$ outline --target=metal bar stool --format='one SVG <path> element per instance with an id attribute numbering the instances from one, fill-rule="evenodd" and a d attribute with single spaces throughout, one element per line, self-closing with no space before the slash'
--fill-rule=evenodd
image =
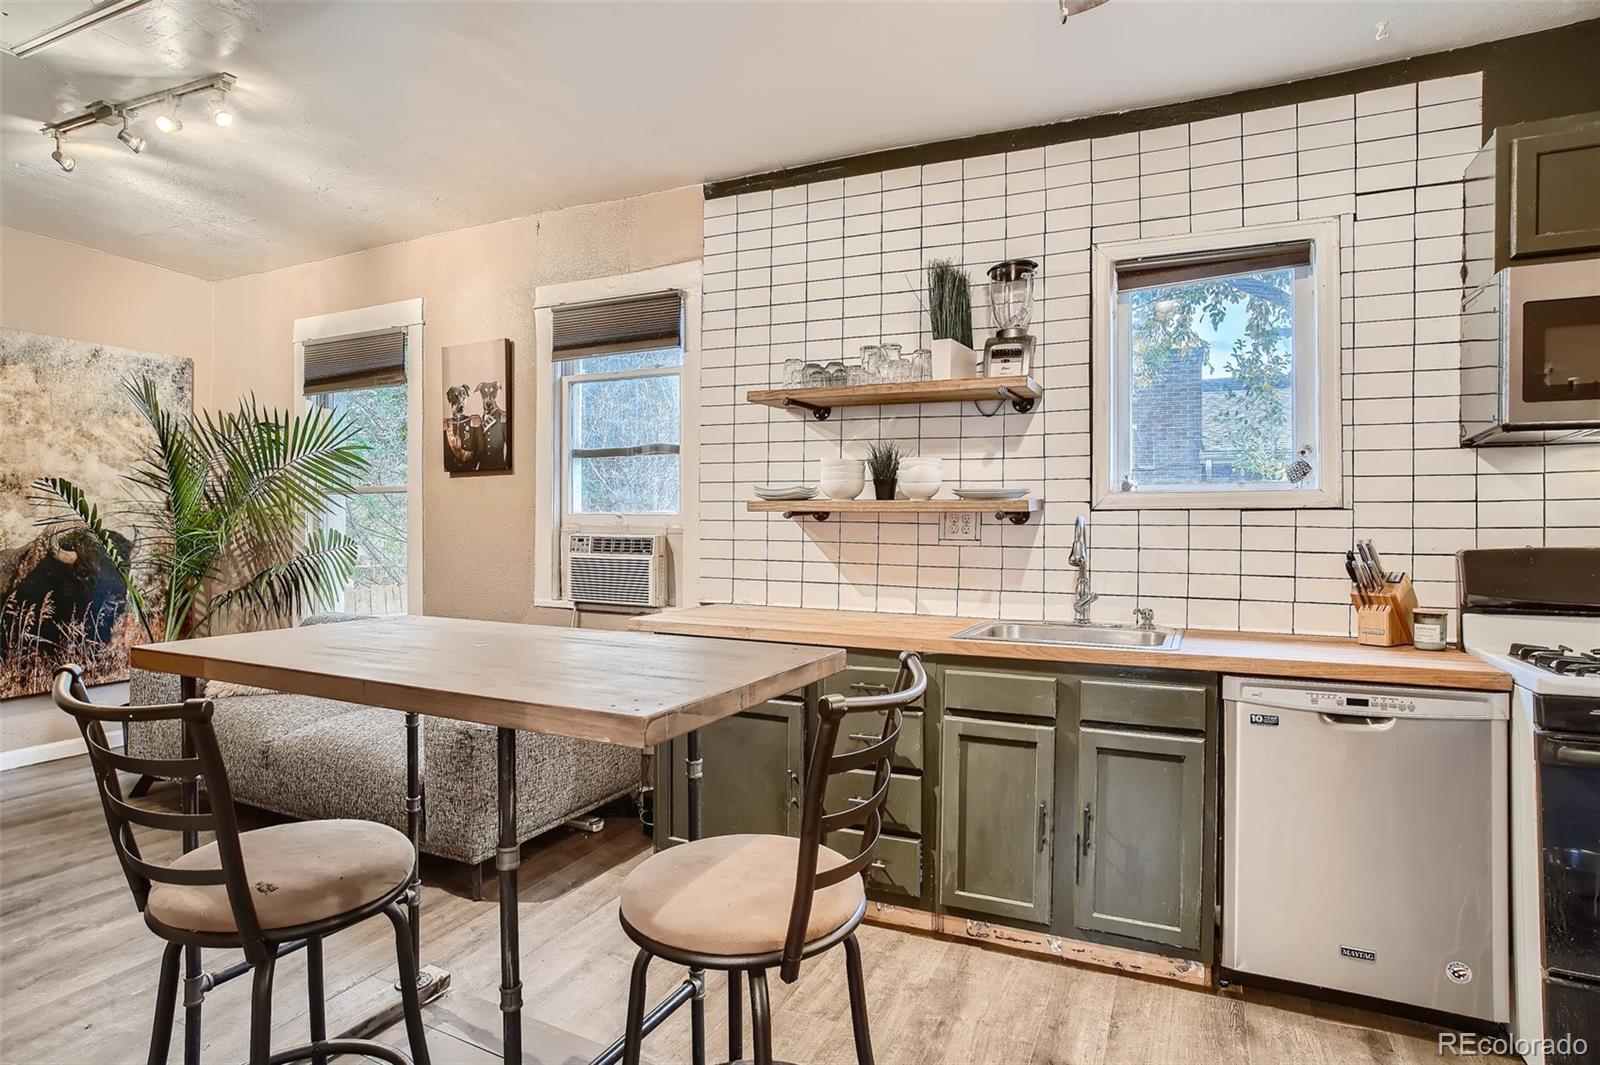
<path id="1" fill-rule="evenodd" d="M 335 1054 L 362 1054 L 398 1065 L 413 1065 L 407 1055 L 374 1040 L 327 1038 L 321 962 L 323 938 L 382 912 L 393 923 L 408 1042 L 417 1065 L 429 1065 L 408 919 L 404 906 L 413 881 L 414 850 L 406 836 L 384 825 L 354 819 L 289 823 L 241 833 L 212 722 L 213 704 L 204 698 L 160 706 L 101 708 L 89 702 L 79 665 L 64 665 L 55 673 L 54 704 L 76 718 L 87 746 L 114 847 L 137 905 L 151 929 L 165 941 L 148 1062 L 157 1065 L 167 1060 L 179 981 L 179 961 L 185 947 L 238 948 L 253 972 L 249 1065 L 265 1065 L 309 1059 L 320 1064 Z M 311 1043 L 275 1053 L 269 1049 L 273 976 L 278 956 L 303 940 L 307 948 Z M 107 742 L 103 721 L 180 720 L 185 754 L 177 759 L 136 758 L 114 751 Z M 123 795 L 117 771 L 180 780 L 187 789 L 205 788 L 209 810 L 189 802 L 182 814 L 132 804 Z M 143 858 L 134 827 L 174 833 L 214 832 L 214 843 L 189 851 L 165 866 Z"/>
<path id="2" fill-rule="evenodd" d="M 777 967 L 786 984 L 797 980 L 802 960 L 844 944 L 857 1061 L 865 1065 L 873 1061 L 857 928 L 867 912 L 862 872 L 872 863 L 890 779 L 890 762 L 901 727 L 903 708 L 924 695 L 928 679 L 918 655 L 903 652 L 895 689 L 887 694 L 849 698 L 832 694 L 822 699 L 817 733 L 807 768 L 800 836 L 734 835 L 697 840 L 654 854 L 629 875 L 621 890 L 620 919 L 624 930 L 639 947 L 631 978 L 624 1057 L 626 1065 L 639 1065 L 643 1038 L 647 967 L 654 956 L 695 969 L 718 969 L 730 973 L 730 1056 L 742 1056 L 741 1005 L 737 991 L 741 973 L 749 977 L 754 1062 L 772 1065 L 771 1015 L 766 970 Z M 829 776 L 870 766 L 875 770 L 871 794 L 830 815 L 822 809 Z M 884 722 L 877 742 L 847 753 L 833 753 L 838 731 L 846 714 L 882 711 Z M 829 833 L 860 826 L 863 832 L 859 853 L 850 859 L 822 843 Z"/>

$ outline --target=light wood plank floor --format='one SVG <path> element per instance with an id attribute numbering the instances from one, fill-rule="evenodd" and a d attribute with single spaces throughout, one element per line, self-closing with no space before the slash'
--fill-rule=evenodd
<path id="1" fill-rule="evenodd" d="M 1282 995 L 1224 996 L 868 926 L 861 932 L 875 1045 L 883 1063 L 1057 1063 L 1061 1065 L 1219 1063 L 1254 1065 L 1399 1065 L 1437 1060 L 1434 1032 L 1423 1026 Z M 82 1064 L 144 1060 L 161 943 L 145 929 L 113 857 L 85 757 L 0 774 L 0 1062 Z M 596 836 L 557 831 L 527 845 L 519 891 L 529 1059 L 541 1062 L 582 1061 L 621 1031 L 632 948 L 616 924 L 615 901 L 623 878 L 649 851 L 637 823 L 615 818 Z M 450 970 L 454 990 L 427 1008 L 433 1059 L 442 1064 L 492 1062 L 499 1041 L 497 919 L 495 900 L 473 903 L 464 895 L 465 873 L 449 863 L 425 864 L 424 961 Z M 795 986 L 773 979 L 776 1052 L 791 1062 L 853 1062 L 842 951 L 812 962 Z M 393 939 L 381 917 L 328 941 L 329 1029 L 350 1024 L 393 996 Z M 206 1002 L 205 1061 L 244 1060 L 249 988 L 243 979 L 212 992 Z M 275 1011 L 276 1046 L 304 1041 L 306 1020 L 303 959 L 297 955 L 279 965 Z M 683 1012 L 646 1043 L 647 1055 L 657 1063 L 687 1060 L 687 1015 Z M 725 983 L 712 975 L 709 1045 L 713 1053 L 726 1049 Z M 660 961 L 653 967 L 652 995 L 663 994 L 681 975 Z M 181 1011 L 172 1060 L 182 1045 Z"/>

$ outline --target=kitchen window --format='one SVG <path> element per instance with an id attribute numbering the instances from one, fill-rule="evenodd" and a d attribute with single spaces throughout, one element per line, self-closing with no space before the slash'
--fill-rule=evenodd
<path id="1" fill-rule="evenodd" d="M 1319 222 L 1098 246 L 1095 250 L 1094 381 L 1098 389 L 1093 429 L 1095 506 L 1108 508 L 1301 507 L 1336 506 L 1341 501 L 1337 223 Z"/>
<path id="2" fill-rule="evenodd" d="M 681 424 L 684 353 L 682 341 L 682 300 L 677 292 L 555 309 L 553 316 L 552 364 L 559 384 L 562 458 L 560 470 L 564 516 L 677 516 L 681 510 Z"/>

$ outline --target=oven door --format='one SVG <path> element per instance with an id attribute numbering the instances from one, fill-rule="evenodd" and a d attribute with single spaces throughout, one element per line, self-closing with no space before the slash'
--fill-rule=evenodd
<path id="1" fill-rule="evenodd" d="M 1545 938 L 1545 968 L 1551 975 L 1600 982 L 1600 813 L 1600 736 L 1540 733 L 1539 739 L 1539 774 Z"/>
<path id="2" fill-rule="evenodd" d="M 1502 275 L 1502 312 L 1510 350 L 1505 380 L 1507 421 L 1516 427 L 1575 427 L 1600 423 L 1600 259 L 1509 267 Z"/>

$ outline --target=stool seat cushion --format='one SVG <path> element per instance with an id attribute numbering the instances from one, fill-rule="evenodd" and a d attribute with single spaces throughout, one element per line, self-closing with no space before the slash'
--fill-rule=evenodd
<path id="1" fill-rule="evenodd" d="M 260 926 L 265 930 L 296 927 L 359 909 L 405 884 L 412 876 L 414 852 L 406 836 L 387 826 L 363 820 L 334 819 L 281 824 L 239 834 L 245 870 Z M 232 933 L 238 930 L 224 885 L 183 885 L 152 882 L 146 913 L 168 927 L 195 932 Z M 214 842 L 183 855 L 168 865 L 175 869 L 219 869 L 221 863 Z"/>
<path id="2" fill-rule="evenodd" d="M 620 894 L 621 915 L 630 927 L 656 944 L 724 958 L 778 952 L 783 948 L 794 897 L 800 840 L 784 836 L 750 834 L 713 837 L 684 844 L 653 854 L 627 877 Z M 864 885 L 859 875 L 816 891 L 806 932 L 809 943 L 842 928 L 864 906 Z M 849 859 L 824 845 L 819 847 L 818 872 L 844 865 Z"/>

